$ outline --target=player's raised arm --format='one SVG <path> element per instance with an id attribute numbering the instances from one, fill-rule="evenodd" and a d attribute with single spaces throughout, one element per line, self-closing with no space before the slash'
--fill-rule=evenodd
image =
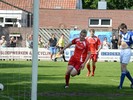
<path id="1" fill-rule="evenodd" d="M 72 42 L 68 43 L 60 52 L 61 55 L 65 49 L 70 47 L 72 44 Z"/>
<path id="2" fill-rule="evenodd" d="M 120 46 L 121 45 L 121 41 L 122 37 L 120 33 L 118 36 L 118 45 Z"/>

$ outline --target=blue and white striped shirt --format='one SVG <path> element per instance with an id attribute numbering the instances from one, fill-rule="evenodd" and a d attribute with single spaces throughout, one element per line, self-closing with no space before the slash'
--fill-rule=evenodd
<path id="1" fill-rule="evenodd" d="M 126 42 L 129 47 L 131 46 L 132 43 L 133 45 L 133 32 L 132 31 L 128 31 L 125 35 L 123 32 L 120 32 L 120 34 L 122 37 L 121 41 L 122 41 Z"/>

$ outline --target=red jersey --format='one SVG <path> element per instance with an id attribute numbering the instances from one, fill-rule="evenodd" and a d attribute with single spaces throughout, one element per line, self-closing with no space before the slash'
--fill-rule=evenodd
<path id="1" fill-rule="evenodd" d="M 77 39 L 72 40 L 72 44 L 75 44 L 75 48 L 73 57 L 76 58 L 77 61 L 84 62 L 86 58 L 88 53 L 90 50 L 88 42 L 86 40 L 82 41 L 81 42 L 79 38 L 75 38 Z"/>
<path id="2" fill-rule="evenodd" d="M 99 45 L 101 45 L 100 39 L 96 36 L 92 36 L 94 37 L 87 37 L 86 39 L 89 43 L 91 54 L 97 54 L 97 52 Z"/>

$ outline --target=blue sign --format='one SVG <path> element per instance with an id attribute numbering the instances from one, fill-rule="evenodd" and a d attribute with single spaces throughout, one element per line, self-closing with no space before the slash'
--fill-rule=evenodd
<path id="1" fill-rule="evenodd" d="M 76 38 L 79 37 L 80 31 L 81 30 L 70 30 L 69 41 L 71 41 Z"/>
<path id="2" fill-rule="evenodd" d="M 108 42 L 111 43 L 112 36 L 112 32 L 100 32 L 96 31 L 95 34 L 98 38 L 99 36 L 99 38 L 102 43 L 105 37 L 106 37 Z M 69 41 L 71 41 L 75 38 L 79 37 L 80 33 L 81 30 L 70 30 Z M 87 36 L 90 36 L 89 30 Z"/>
<path id="3" fill-rule="evenodd" d="M 105 37 L 106 37 L 108 42 L 111 43 L 112 36 L 112 32 L 97 32 L 96 30 L 95 34 L 100 40 L 102 43 Z M 89 32 L 87 36 L 91 35 L 90 34 Z"/>
<path id="4" fill-rule="evenodd" d="M 101 52 L 101 56 L 120 56 L 120 52 Z"/>

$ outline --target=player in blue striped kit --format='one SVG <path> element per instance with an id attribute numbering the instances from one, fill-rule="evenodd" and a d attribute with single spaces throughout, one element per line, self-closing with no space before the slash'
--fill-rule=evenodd
<path id="1" fill-rule="evenodd" d="M 127 30 L 127 25 L 124 23 L 122 23 L 119 27 L 119 31 L 118 29 L 119 33 L 119 38 L 118 42 L 120 46 L 121 50 L 120 52 L 120 56 L 121 70 L 120 83 L 118 87 L 118 89 L 122 89 L 123 84 L 125 77 L 125 76 L 129 79 L 131 83 L 130 87 L 133 88 L 133 79 L 130 74 L 131 73 L 127 70 L 127 66 L 130 60 L 131 56 L 131 49 L 130 48 L 133 43 L 133 32 Z"/>

